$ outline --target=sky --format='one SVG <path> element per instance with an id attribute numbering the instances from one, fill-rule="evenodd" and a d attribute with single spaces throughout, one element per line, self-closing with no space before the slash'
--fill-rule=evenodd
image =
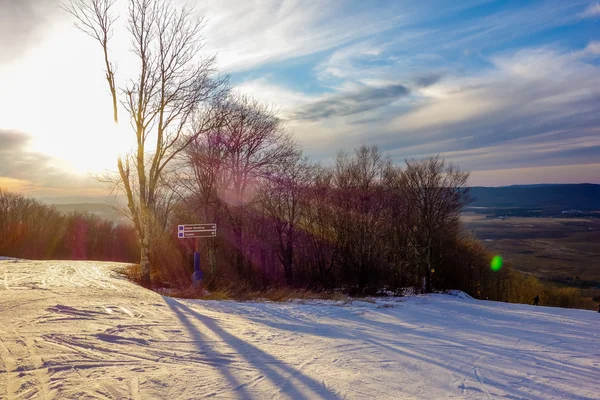
<path id="1" fill-rule="evenodd" d="M 339 150 L 351 151 L 362 144 L 375 144 L 397 162 L 437 154 L 471 172 L 470 184 L 486 186 L 546 183 L 600 183 L 600 2 L 589 0 L 500 1 L 496 0 L 372 0 L 189 0 L 206 20 L 203 54 L 216 56 L 220 72 L 228 74 L 236 89 L 276 107 L 287 128 L 313 160 L 329 165 Z M 108 189 L 90 176 L 115 167 L 117 155 L 130 148 L 133 134 L 124 123 L 117 127 L 112 123 L 110 97 L 102 70 L 102 56 L 97 44 L 74 28 L 72 18 L 58 7 L 58 0 L 0 0 L 0 187 L 41 197 L 104 196 Z M 126 37 L 116 30 L 112 55 L 124 75 L 130 67 Z M 117 0 L 118 7 L 126 6 L 127 0 Z"/>

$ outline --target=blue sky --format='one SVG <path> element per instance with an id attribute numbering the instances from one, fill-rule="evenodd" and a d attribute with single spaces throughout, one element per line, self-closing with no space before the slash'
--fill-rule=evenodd
<path id="1" fill-rule="evenodd" d="M 490 0 L 397 0 L 393 1 L 319 0 L 257 0 L 237 1 L 205 0 L 191 3 L 207 18 L 205 53 L 216 54 L 221 70 L 230 75 L 237 89 L 275 106 L 310 158 L 328 164 L 340 149 L 350 150 L 361 144 L 376 144 L 397 161 L 438 154 L 472 172 L 471 184 L 488 186 L 556 182 L 600 182 L 600 2 L 589 0 L 498 1 Z M 56 8 L 57 0 L 8 0 L 0 3 L 0 52 L 0 78 L 6 95 L 0 105 L 6 112 L 0 119 L 0 151 L 9 162 L 0 160 L 0 186 L 22 182 L 23 190 L 67 192 L 61 185 L 80 186 L 80 181 L 61 178 L 72 165 L 87 171 L 115 163 L 106 141 L 80 135 L 78 125 L 99 113 L 99 107 L 105 107 L 106 95 L 96 48 L 72 27 L 72 21 Z M 42 124 L 19 110 L 31 108 L 32 97 L 21 93 L 36 90 L 35 105 L 45 108 L 56 103 L 57 86 L 63 95 L 60 108 L 72 110 L 68 119 L 50 107 Z M 70 151 L 66 143 L 83 146 L 92 141 L 98 157 Z M 82 84 L 93 99 L 83 108 L 80 96 Z"/>
<path id="2" fill-rule="evenodd" d="M 600 4 L 592 1 L 422 1 L 418 2 L 380 1 L 365 9 L 362 2 L 347 2 L 341 11 L 332 4 L 330 13 L 322 18 L 327 21 L 288 32 L 291 38 L 306 29 L 321 40 L 299 57 L 273 55 L 270 60 L 250 69 L 233 65 L 233 79 L 249 91 L 281 105 L 293 131 L 313 156 L 327 160 L 339 149 L 374 142 L 400 162 L 405 158 L 426 156 L 438 153 L 472 171 L 474 184 L 600 181 L 600 82 Z M 333 26 L 344 27 L 354 33 L 333 44 L 327 42 L 328 36 L 318 34 Z"/>

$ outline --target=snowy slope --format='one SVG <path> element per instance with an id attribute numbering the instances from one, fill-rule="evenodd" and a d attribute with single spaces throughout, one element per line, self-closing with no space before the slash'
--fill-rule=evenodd
<path id="1" fill-rule="evenodd" d="M 402 301 L 355 302 L 348 305 L 209 302 L 170 299 L 142 289 L 122 279 L 114 271 L 119 264 L 83 262 L 45 262 L 10 260 L 0 262 L 0 399 L 42 398 L 157 399 L 243 398 L 262 399 L 339 399 L 600 399 L 600 313 L 478 301 L 456 296 L 415 296 Z"/>

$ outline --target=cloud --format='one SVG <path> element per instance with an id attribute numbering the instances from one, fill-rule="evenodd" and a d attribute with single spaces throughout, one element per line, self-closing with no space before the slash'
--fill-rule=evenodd
<path id="1" fill-rule="evenodd" d="M 415 81 L 417 85 L 423 87 L 427 87 L 432 85 L 436 83 L 442 79 L 443 75 L 442 73 L 433 71 L 429 71 L 431 72 L 426 73 L 416 76 Z"/>
<path id="2" fill-rule="evenodd" d="M 551 165 L 590 162 L 600 156 L 600 115 L 596 112 L 600 99 L 600 68 L 593 63 L 587 63 L 582 52 L 562 52 L 545 46 L 490 57 L 492 68 L 469 76 L 451 77 L 420 91 L 421 99 L 419 105 L 392 119 L 379 136 L 382 144 L 400 156 L 409 156 L 411 147 L 430 142 L 426 149 L 420 149 L 420 156 L 439 153 L 453 160 L 465 163 L 468 168 Z"/>
<path id="3" fill-rule="evenodd" d="M 365 37 L 382 32 L 395 26 L 403 17 L 401 6 L 391 2 L 378 2 L 368 7 L 362 6 L 359 0 L 326 1 L 318 0 L 276 0 L 232 1 L 210 0 L 197 5 L 197 10 L 207 18 L 206 32 L 207 52 L 217 52 L 220 66 L 227 72 L 247 70 L 269 62 L 275 62 L 316 53 Z"/>
<path id="4" fill-rule="evenodd" d="M 0 154 L 8 155 L 14 151 L 19 149 L 23 147 L 28 143 L 29 139 L 27 136 L 18 132 L 6 130 L 0 130 Z"/>
<path id="5" fill-rule="evenodd" d="M 19 57 L 27 51 L 31 45 L 42 38 L 44 28 L 49 19 L 55 15 L 58 0 L 2 0 L 0 3 L 0 52 L 2 56 L 0 63 L 12 61 Z"/>
<path id="6" fill-rule="evenodd" d="M 319 78 L 326 84 L 336 83 L 340 80 L 349 80 L 362 81 L 366 79 L 397 79 L 415 75 L 424 70 L 430 70 L 433 64 L 456 69 L 465 68 L 463 61 L 471 57 L 478 58 L 481 52 L 506 47 L 506 44 L 516 39 L 530 37 L 534 34 L 558 27 L 578 23 L 577 13 L 585 2 L 579 0 L 550 0 L 542 2 L 522 2 L 493 13 L 486 13 L 466 19 L 458 13 L 463 9 L 453 9 L 451 4 L 434 2 L 421 2 L 410 5 L 410 24 L 396 26 L 391 33 L 384 35 L 374 35 L 357 43 L 340 47 L 316 67 Z M 481 2 L 458 2 L 465 8 L 482 6 Z M 447 19 L 453 16 L 448 22 L 429 22 L 436 18 Z M 406 7 L 408 3 L 403 3 L 401 7 Z"/>
<path id="7" fill-rule="evenodd" d="M 26 148 L 30 141 L 30 137 L 22 133 L 10 130 L 0 130 L 0 176 L 23 180 L 39 174 L 42 171 L 46 170 L 49 157 L 45 155 L 27 152 Z"/>
<path id="8" fill-rule="evenodd" d="M 530 37 L 534 34 L 558 27 L 565 26 L 577 23 L 580 19 L 577 15 L 583 5 L 589 2 L 585 0 L 546 0 L 535 2 L 518 2 L 496 12 L 484 14 L 479 17 L 469 19 L 466 24 L 464 19 L 460 19 L 455 22 L 442 27 L 428 44 L 447 49 L 459 49 L 463 53 L 465 48 L 469 54 L 487 49 L 497 48 L 518 38 L 525 38 Z"/>
<path id="9" fill-rule="evenodd" d="M 585 49 L 583 55 L 598 56 L 600 56 L 600 41 L 591 41 Z"/>
<path id="10" fill-rule="evenodd" d="M 391 80 L 397 77 L 399 70 L 410 70 L 414 64 L 407 58 L 399 55 L 398 51 L 407 47 L 412 47 L 434 32 L 433 30 L 408 30 L 401 33 L 394 33 L 394 39 L 380 42 L 384 39 L 370 39 L 337 49 L 325 60 L 317 65 L 315 69 L 323 83 L 342 79 L 359 81 L 363 82 L 373 79 L 382 79 Z"/>
<path id="11" fill-rule="evenodd" d="M 580 13 L 579 16 L 582 18 L 596 18 L 600 17 L 600 3 L 596 3 L 594 4 L 590 4 L 587 9 Z"/>
<path id="12" fill-rule="evenodd" d="M 57 167 L 57 161 L 47 155 L 27 150 L 32 139 L 26 134 L 12 130 L 0 129 L 0 185 L 16 190 L 39 194 L 50 194 L 54 193 L 63 194 L 70 192 L 88 193 L 106 192 L 92 178 L 84 176 L 78 176 L 67 172 Z"/>
<path id="13" fill-rule="evenodd" d="M 314 102 L 304 106 L 292 116 L 292 119 L 299 120 L 317 121 L 323 119 L 344 116 L 349 116 L 371 110 L 386 106 L 393 102 L 399 98 L 409 95 L 410 89 L 400 83 L 387 86 L 379 87 L 363 87 L 355 91 L 344 93 L 339 93 Z"/>
<path id="14" fill-rule="evenodd" d="M 271 105 L 283 114 L 293 113 L 298 108 L 305 104 L 315 101 L 315 98 L 300 92 L 296 92 L 275 84 L 269 82 L 268 77 L 264 77 L 247 81 L 235 87 L 238 92 L 251 96 L 264 103 Z"/>
<path id="15" fill-rule="evenodd" d="M 600 100 L 600 68 L 595 61 L 595 41 L 580 50 L 569 50 L 552 46 L 533 47 L 520 50 L 495 53 L 485 59 L 486 68 L 464 72 L 450 71 L 442 75 L 433 70 L 430 77 L 425 69 L 420 76 L 407 79 L 412 85 L 395 82 L 371 86 L 348 79 L 333 93 L 314 97 L 297 103 L 296 111 L 291 113 L 290 128 L 306 148 L 309 155 L 327 163 L 340 148 L 350 148 L 365 143 L 377 144 L 399 162 L 408 157 L 423 157 L 439 153 L 451 161 L 460 163 L 463 168 L 478 171 L 596 163 L 600 155 L 600 115 L 597 111 Z M 300 94 L 279 87 L 279 96 L 286 98 L 299 98 Z M 254 88 L 260 93 L 260 85 Z M 371 81 L 378 81 L 375 75 Z"/>

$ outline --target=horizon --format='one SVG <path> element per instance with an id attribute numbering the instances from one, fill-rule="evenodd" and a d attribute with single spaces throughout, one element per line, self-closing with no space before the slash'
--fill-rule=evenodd
<path id="1" fill-rule="evenodd" d="M 94 197 L 80 196 L 69 196 L 43 197 L 33 197 L 37 200 L 46 205 L 72 205 L 97 204 L 110 205 L 110 202 L 116 202 L 125 206 L 127 200 L 122 196 L 98 196 Z M 585 185 L 600 186 L 600 184 L 584 182 L 579 183 L 557 183 L 523 184 L 494 186 L 475 186 L 471 185 L 467 188 L 494 188 L 527 187 L 561 186 L 580 186 Z M 22 194 L 27 195 L 27 192 Z"/>
<path id="2" fill-rule="evenodd" d="M 328 1 L 267 0 L 247 2 L 189 1 L 206 18 L 204 55 L 215 54 L 220 73 L 228 74 L 235 89 L 276 107 L 287 128 L 313 161 L 329 164 L 339 150 L 351 151 L 363 143 L 377 146 L 401 165 L 406 158 L 422 158 L 437 154 L 471 172 L 469 186 L 498 187 L 518 185 L 600 183 L 600 116 L 597 111 L 600 95 L 600 3 L 595 0 L 541 0 L 524 3 L 518 1 L 470 0 L 457 4 L 436 0 L 419 2 L 382 0 L 366 5 L 356 0 Z M 103 76 L 101 52 L 94 42 L 73 27 L 73 19 L 58 7 L 58 0 L 20 0 L 0 3 L 1 48 L 0 73 L 4 94 L 0 100 L 0 188 L 38 198 L 108 198 L 109 189 L 90 177 L 116 167 L 116 157 L 129 149 L 133 135 L 126 122 L 115 128 L 110 115 L 110 99 Z M 131 73 L 127 46 L 117 45 L 113 50 L 119 62 L 120 83 Z M 123 34 L 117 29 L 115 44 Z"/>

